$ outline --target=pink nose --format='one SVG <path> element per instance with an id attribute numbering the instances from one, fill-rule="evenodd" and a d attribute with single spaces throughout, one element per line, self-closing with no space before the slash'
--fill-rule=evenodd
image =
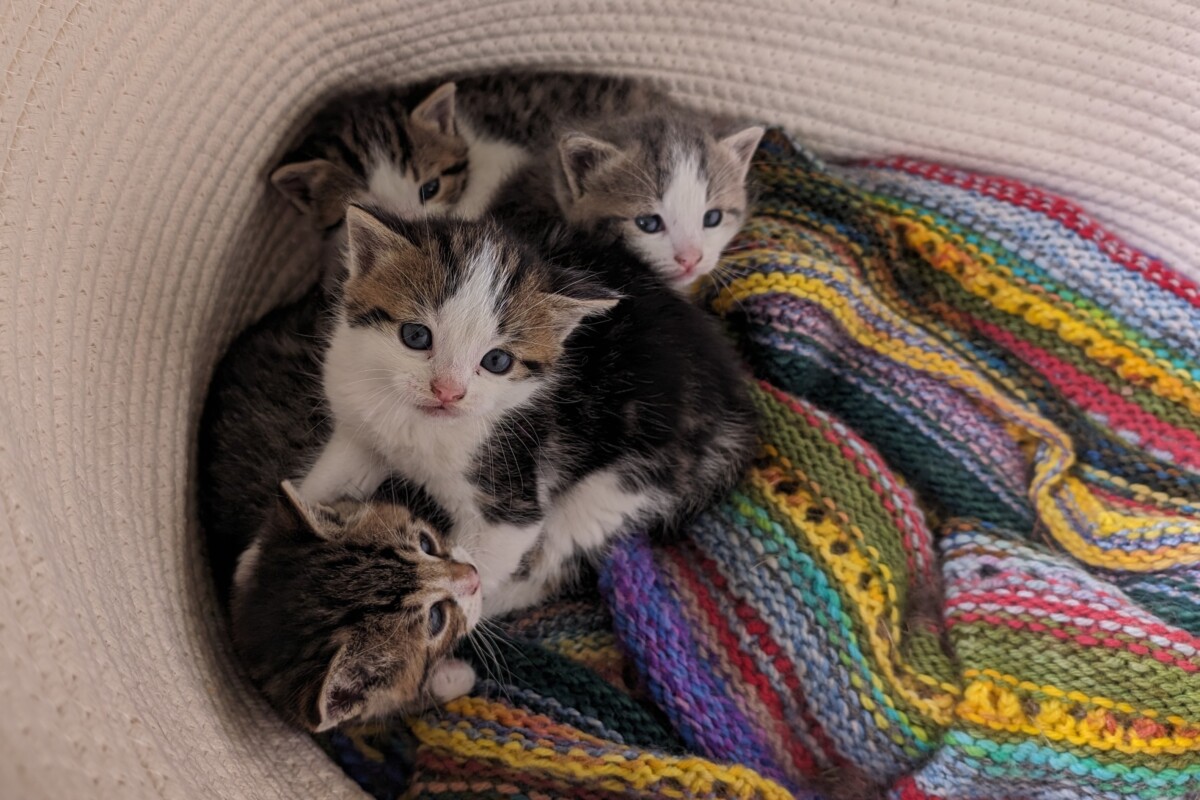
<path id="1" fill-rule="evenodd" d="M 466 596 L 471 596 L 478 592 L 481 584 L 478 572 L 472 567 L 468 575 L 458 580 L 457 587 L 460 594 Z"/>
<path id="2" fill-rule="evenodd" d="M 443 404 L 449 404 L 454 403 L 462 399 L 465 395 L 466 390 L 463 385 L 451 380 L 439 378 L 436 378 L 431 381 L 430 388 L 435 397 Z"/>
<path id="3" fill-rule="evenodd" d="M 702 256 L 701 251 L 693 249 L 676 252 L 674 258 L 677 263 L 685 272 L 689 272 L 695 268 L 700 261 Z"/>

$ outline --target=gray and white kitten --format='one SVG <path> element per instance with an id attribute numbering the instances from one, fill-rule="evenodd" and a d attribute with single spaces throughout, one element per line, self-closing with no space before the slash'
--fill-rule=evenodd
<path id="1" fill-rule="evenodd" d="M 624 78 L 547 72 L 519 72 L 461 78 L 454 82 L 361 92 L 335 100 L 312 121 L 299 145 L 284 157 L 271 174 L 272 184 L 322 231 L 338 225 L 350 203 L 375 206 L 403 218 L 449 213 L 474 219 L 486 210 L 501 183 L 551 141 L 551 128 L 567 119 L 607 118 L 645 110 L 667 103 L 665 95 L 647 83 Z"/>
<path id="2" fill-rule="evenodd" d="M 430 220 L 415 225 L 384 213 L 352 207 L 347 215 L 349 272 L 323 367 L 323 384 L 334 422 L 331 438 L 300 487 L 302 495 L 317 503 L 351 492 L 365 497 L 392 471 L 424 487 L 454 520 L 454 542 L 464 547 L 481 571 L 485 615 L 491 616 L 537 603 L 561 585 L 579 559 L 599 553 L 611 539 L 634 528 L 676 525 L 736 483 L 753 449 L 753 413 L 732 348 L 709 317 L 669 289 L 620 245 L 599 244 L 586 235 L 527 243 L 489 221 Z"/>
<path id="3" fill-rule="evenodd" d="M 471 690 L 475 677 L 472 666 L 449 656 L 455 646 L 480 620 L 480 578 L 473 566 L 455 558 L 438 530 L 405 506 L 377 499 L 368 503 L 344 501 L 329 506 L 309 504 L 301 500 L 287 480 L 255 540 L 239 561 L 231 603 L 231 627 L 236 652 L 251 678 L 286 720 L 315 732 L 395 714 L 418 711 L 425 705 L 455 698 Z"/>
<path id="4" fill-rule="evenodd" d="M 498 194 L 494 212 L 509 219 L 528 218 L 531 208 L 545 212 L 548 202 L 571 225 L 620 239 L 674 289 L 684 292 L 717 267 L 721 254 L 746 220 L 750 200 L 747 185 L 748 168 L 764 130 L 758 126 L 745 127 L 669 107 L 651 112 L 577 121 L 563 127 L 554 145 L 534 163 L 515 175 Z"/>

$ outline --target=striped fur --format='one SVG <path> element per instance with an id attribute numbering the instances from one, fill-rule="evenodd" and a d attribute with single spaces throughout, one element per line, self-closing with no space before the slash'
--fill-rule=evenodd
<path id="1" fill-rule="evenodd" d="M 241 556 L 234 581 L 231 607 L 233 642 L 248 673 L 286 720 L 318 732 L 352 721 L 375 718 L 418 708 L 427 695 L 443 700 L 448 677 L 455 683 L 468 667 L 445 657 L 480 618 L 479 578 L 474 566 L 452 557 L 440 531 L 405 505 L 381 498 L 368 504 L 343 501 L 328 507 L 307 505 L 285 481 L 279 498 L 255 540 Z M 470 689 L 469 683 L 458 683 L 458 694 Z"/>

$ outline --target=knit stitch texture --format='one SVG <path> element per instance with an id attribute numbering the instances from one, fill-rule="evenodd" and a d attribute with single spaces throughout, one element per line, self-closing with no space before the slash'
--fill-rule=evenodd
<path id="1" fill-rule="evenodd" d="M 684 541 L 661 545 L 639 535 L 620 542 L 581 593 L 512 621 L 505 634 L 468 647 L 484 677 L 474 693 L 420 719 L 335 734 L 323 742 L 349 773 L 377 797 L 480 798 L 544 797 L 863 798 L 1186 798 L 1200 789 L 1200 290 L 1160 262 L 1127 246 L 1071 203 L 1016 182 L 904 159 L 827 167 L 774 130 L 761 147 L 753 173 L 762 190 L 753 216 L 706 295 L 709 306 L 724 319 L 756 375 L 752 388 L 761 423 L 761 453 L 741 486 L 695 521 Z"/>

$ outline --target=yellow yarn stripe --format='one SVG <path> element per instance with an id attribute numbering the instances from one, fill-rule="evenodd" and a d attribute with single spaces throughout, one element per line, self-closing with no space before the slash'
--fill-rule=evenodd
<path id="1" fill-rule="evenodd" d="M 741 765 L 724 766 L 696 757 L 675 757 L 639 751 L 637 758 L 628 759 L 618 753 L 596 757 L 580 748 L 573 748 L 564 755 L 552 748 L 530 742 L 468 736 L 466 729 L 438 727 L 418 718 L 413 725 L 413 731 L 426 746 L 441 748 L 457 756 L 494 761 L 519 770 L 534 770 L 562 779 L 614 792 L 625 792 L 631 787 L 643 791 L 652 789 L 663 797 L 705 796 L 713 793 L 717 787 L 725 787 L 721 795 L 768 800 L 789 800 L 793 796 L 780 785 Z M 468 717 L 488 719 L 511 714 L 508 709 L 479 698 L 466 697 L 449 703 L 446 710 Z M 582 742 L 597 740 L 573 729 L 571 735 Z"/>
<path id="2" fill-rule="evenodd" d="M 1155 712 L 1138 710 L 1127 704 L 1100 697 L 1090 697 L 1079 692 L 1063 692 L 1052 686 L 1042 686 L 1008 676 L 1000 676 L 992 671 L 966 670 L 963 675 L 968 681 L 961 701 L 955 709 L 961 719 L 983 727 L 1050 739 L 1103 750 L 1115 750 L 1128 754 L 1158 755 L 1200 752 L 1200 735 L 1174 735 L 1148 739 L 1138 734 L 1133 725 L 1123 725 L 1111 712 L 1142 717 L 1151 720 L 1158 716 Z M 1027 713 L 1027 696 L 1014 691 L 1014 686 L 1026 692 L 1037 692 L 1048 696 L 1036 702 L 1036 713 Z M 1078 719 L 1072 712 L 1083 704 L 1095 706 Z M 1176 727 L 1190 733 L 1198 728 L 1179 721 Z"/>
<path id="3" fill-rule="evenodd" d="M 839 556 L 833 554 L 831 546 L 839 537 L 840 529 L 830 514 L 820 523 L 809 522 L 803 512 L 810 505 L 827 506 L 806 491 L 809 501 L 802 506 L 787 502 L 787 496 L 774 491 L 761 472 L 754 471 L 750 479 L 771 505 L 776 513 L 789 519 L 794 527 L 805 535 L 814 550 L 820 553 L 853 603 L 846 610 L 858 609 L 877 668 L 904 700 L 942 727 L 951 723 L 958 687 L 914 669 L 899 650 L 904 631 L 897 592 L 891 572 L 878 552 L 866 545 L 862 531 L 851 522 L 847 526 L 859 546 L 867 550 L 872 560 L 865 558 L 860 550 L 853 549 Z M 878 582 L 873 580 L 866 591 L 858 586 L 858 575 L 875 571 L 877 566 L 887 592 L 880 590 Z M 883 696 L 888 706 L 899 713 L 879 675 L 873 672 L 871 678 L 874 686 Z M 926 742 L 931 741 L 930 734 L 917 720 L 908 719 L 914 735 Z M 796 480 L 811 486 L 808 475 L 788 464 Z M 870 696 L 860 696 L 864 706 L 870 710 L 874 703 Z M 886 729 L 890 723 L 881 715 L 876 715 L 879 726 Z M 939 687 L 941 694 L 929 695 L 927 687 Z M 885 627 L 890 636 L 879 635 Z M 895 672 L 898 665 L 904 673 Z"/>
<path id="4" fill-rule="evenodd" d="M 1034 461 L 1030 498 L 1051 535 L 1072 555 L 1087 565 L 1135 571 L 1155 570 L 1200 558 L 1200 545 L 1189 544 L 1178 547 L 1136 551 L 1104 550 L 1081 537 L 1059 503 L 1075 510 L 1088 520 L 1090 531 L 1103 538 L 1158 525 L 1188 525 L 1188 520 L 1175 516 L 1132 517 L 1103 506 L 1083 482 L 1066 473 L 1076 460 L 1069 437 L 1049 420 L 997 390 L 993 384 L 970 367 L 944 353 L 914 347 L 896 337 L 882 335 L 855 312 L 847 296 L 832 288 L 831 283 L 845 283 L 842 289 L 879 318 L 923 341 L 922 332 L 879 300 L 873 293 L 847 278 L 845 271 L 801 253 L 789 253 L 785 259 L 776 249 L 751 249 L 731 254 L 731 261 L 787 262 L 814 275 L 753 272 L 728 284 L 712 303 L 719 313 L 726 313 L 732 306 L 756 295 L 786 293 L 823 306 L 856 342 L 907 366 L 928 373 L 974 397 L 1045 444 L 1041 458 Z"/>
<path id="5" fill-rule="evenodd" d="M 1200 391 L 1192 381 L 1182 381 L 1173 367 L 1165 369 L 1143 357 L 1128 346 L 1118 343 L 1103 335 L 1093 326 L 1072 318 L 1069 314 L 1038 296 L 1013 285 L 968 256 L 938 233 L 907 219 L 897 219 L 894 224 L 911 246 L 919 249 L 933 267 L 955 279 L 964 289 L 1011 316 L 1019 317 L 1029 324 L 1057 335 L 1064 341 L 1083 351 L 1088 358 L 1111 369 L 1124 380 L 1143 387 L 1163 398 L 1185 406 L 1192 414 L 1200 414 Z M 979 260 L 994 264 L 994 260 L 987 257 Z"/>

